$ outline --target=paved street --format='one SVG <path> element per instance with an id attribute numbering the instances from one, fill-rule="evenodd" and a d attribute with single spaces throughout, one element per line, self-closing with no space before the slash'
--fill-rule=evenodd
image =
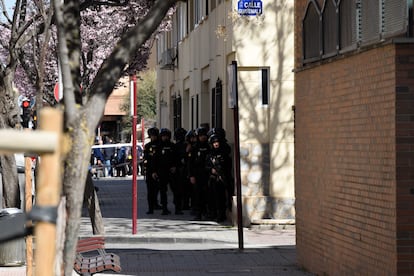
<path id="1" fill-rule="evenodd" d="M 183 215 L 161 215 L 161 210 L 157 210 L 153 215 L 147 215 L 146 192 L 145 182 L 141 176 L 138 182 L 138 209 L 137 234 L 132 236 L 132 178 L 110 178 L 95 180 L 104 220 L 107 252 L 115 253 L 119 255 L 121 259 L 122 273 L 113 275 L 237 275 L 241 274 L 250 275 L 310 275 L 296 265 L 295 236 L 294 227 L 272 229 L 264 227 L 243 228 L 244 250 L 239 250 L 238 229 L 227 223 L 218 224 L 212 221 L 194 221 L 190 211 L 185 211 Z M 80 232 L 81 237 L 92 236 L 92 231 L 89 219 L 84 211 Z M 17 271 L 23 272 L 23 268 L 0 268 L 0 275 L 23 275 Z M 169 209 L 174 210 L 171 202 Z M 170 193 L 169 202 L 173 199 Z"/>

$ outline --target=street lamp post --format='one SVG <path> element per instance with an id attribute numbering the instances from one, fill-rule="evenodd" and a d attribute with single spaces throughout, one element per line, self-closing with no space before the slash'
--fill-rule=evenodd
<path id="1" fill-rule="evenodd" d="M 240 152 L 239 129 L 239 122 L 238 99 L 237 70 L 237 62 L 232 60 L 232 64 L 228 68 L 229 85 L 228 89 L 230 94 L 229 95 L 229 107 L 233 109 L 234 127 L 234 167 L 235 181 L 236 191 L 237 213 L 238 237 L 239 245 L 239 249 L 243 250 L 244 248 L 243 226 L 242 203 L 242 190 L 241 186 L 240 163 Z"/>

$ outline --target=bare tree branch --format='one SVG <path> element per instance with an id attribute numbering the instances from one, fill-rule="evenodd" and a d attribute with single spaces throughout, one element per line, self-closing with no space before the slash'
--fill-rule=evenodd
<path id="1" fill-rule="evenodd" d="M 38 12 L 42 12 L 42 16 L 45 20 L 45 34 L 43 42 L 43 44 L 40 50 L 39 67 L 37 76 L 38 76 L 37 80 L 38 92 L 36 96 L 36 102 L 37 106 L 41 107 L 41 100 L 43 97 L 44 78 L 45 72 L 46 56 L 48 48 L 48 44 L 51 37 L 51 30 L 50 30 L 52 22 L 52 19 L 54 15 L 53 10 L 53 5 L 50 5 L 50 9 L 47 17 L 45 18 L 46 15 L 45 10 L 41 10 Z M 43 8 L 43 5 L 39 5 L 39 8 Z"/>
<path id="2" fill-rule="evenodd" d="M 130 0 L 113 0 L 101 1 L 91 0 L 87 0 L 83 2 L 82 2 L 80 6 L 81 10 L 85 10 L 87 8 L 95 6 L 124 6 L 128 5 L 129 1 Z"/>
<path id="3" fill-rule="evenodd" d="M 66 42 L 66 38 L 64 21 L 61 0 L 52 0 L 55 8 L 55 21 L 58 28 L 58 53 L 60 64 L 60 68 L 62 72 L 63 82 L 64 98 L 64 102 L 66 113 L 71 114 L 76 114 L 75 102 L 74 89 L 71 77 L 71 70 L 69 62 L 69 54 L 68 47 Z M 71 126 L 74 120 L 73 115 L 66 118 Z"/>
<path id="4" fill-rule="evenodd" d="M 20 5 L 19 22 L 19 28 L 24 25 L 25 19 L 26 21 L 27 7 L 27 0 L 22 0 Z"/>
<path id="5" fill-rule="evenodd" d="M 21 0 L 17 0 L 16 3 L 16 5 L 14 9 L 12 24 L 11 35 L 11 37 L 15 36 L 16 32 L 17 34 L 18 24 L 18 20 L 17 20 L 19 16 L 20 12 L 21 2 Z"/>
<path id="6" fill-rule="evenodd" d="M 1 6 L 2 12 L 7 21 L 10 26 L 12 22 L 8 14 L 6 7 L 4 3 L 4 0 L 0 0 L 0 4 Z"/>

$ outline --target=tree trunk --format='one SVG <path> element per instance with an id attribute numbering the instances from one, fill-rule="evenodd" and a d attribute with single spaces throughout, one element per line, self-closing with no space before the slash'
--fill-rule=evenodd
<path id="1" fill-rule="evenodd" d="M 79 128 L 74 129 L 67 134 L 72 142 L 70 150 L 65 157 L 64 164 L 64 168 L 63 189 L 66 196 L 67 226 L 66 224 L 65 234 L 66 240 L 65 240 L 63 257 L 65 264 L 65 275 L 70 276 L 72 275 L 73 267 L 75 256 L 76 243 L 77 243 L 80 224 L 81 211 L 83 204 L 84 193 L 89 164 L 90 154 L 94 134 L 89 134 L 87 129 L 83 127 L 85 120 L 84 118 L 80 119 Z"/>
<path id="2" fill-rule="evenodd" d="M 4 155 L 0 156 L 0 160 L 2 167 L 2 172 L 3 194 L 3 208 L 21 208 L 20 201 L 20 191 L 18 183 L 17 167 L 16 167 L 14 155 Z"/>
<path id="3" fill-rule="evenodd" d="M 88 211 L 92 226 L 92 230 L 94 235 L 105 235 L 103 220 L 100 208 L 99 201 L 96 190 L 93 182 L 92 175 L 89 171 L 86 181 L 85 194 L 84 196 L 87 204 Z"/>
<path id="4" fill-rule="evenodd" d="M 64 2 L 65 8 L 65 18 L 60 7 L 61 1 L 55 0 L 55 17 L 58 28 L 58 44 L 63 78 L 65 119 L 67 141 L 71 143 L 70 150 L 65 157 L 64 163 L 63 192 L 67 199 L 66 209 L 68 215 L 63 258 L 65 263 L 64 272 L 66 276 L 72 275 L 75 252 L 80 223 L 81 212 L 89 163 L 90 152 L 96 128 L 104 112 L 105 104 L 115 85 L 140 46 L 147 41 L 160 24 L 170 8 L 175 4 L 177 0 L 155 0 L 152 7 L 140 24 L 130 28 L 120 39 L 112 52 L 101 66 L 89 88 L 88 98 L 84 106 L 80 107 L 79 101 L 75 101 L 75 90 L 79 87 L 78 76 L 79 71 L 78 56 L 75 51 L 79 51 L 79 35 L 76 29 L 72 32 L 68 31 L 70 26 L 77 29 L 80 15 L 78 11 L 79 3 L 74 0 L 68 0 Z"/>
<path id="5" fill-rule="evenodd" d="M 0 129 L 13 128 L 18 124 L 20 119 L 16 96 L 17 92 L 13 89 L 12 80 L 14 76 L 10 71 L 6 71 L 2 80 L 0 80 Z M 17 168 L 15 163 L 15 159 L 13 154 L 9 155 L 1 155 L 0 159 L 2 170 L 3 196 L 3 206 L 0 207 L 10 208 L 13 207 L 20 208 L 20 197 L 18 181 Z"/>

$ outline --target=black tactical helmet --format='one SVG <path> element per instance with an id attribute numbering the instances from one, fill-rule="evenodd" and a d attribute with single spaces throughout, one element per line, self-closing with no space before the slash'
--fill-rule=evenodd
<path id="1" fill-rule="evenodd" d="M 159 135 L 159 131 L 158 128 L 154 127 L 150 128 L 147 130 L 148 137 L 149 136 L 157 136 Z"/>
<path id="2" fill-rule="evenodd" d="M 160 132 L 160 136 L 169 136 L 167 137 L 171 138 L 171 131 L 167 128 L 161 128 Z"/>
<path id="3" fill-rule="evenodd" d="M 191 142 L 190 141 L 192 137 L 196 137 L 197 135 L 195 131 L 194 130 L 190 130 L 186 133 L 185 138 L 185 139 L 187 142 Z"/>
<path id="4" fill-rule="evenodd" d="M 174 134 L 174 140 L 179 141 L 183 141 L 185 138 L 187 132 L 184 128 L 180 127 L 180 128 L 175 129 Z"/>
<path id="5" fill-rule="evenodd" d="M 218 142 L 222 141 L 221 137 L 220 137 L 216 134 L 212 134 L 209 138 L 209 140 L 208 140 L 210 144 L 214 144 L 213 143 L 218 141 Z"/>
<path id="6" fill-rule="evenodd" d="M 200 128 L 197 128 L 196 132 L 197 136 L 201 136 L 203 135 L 207 136 L 208 131 L 207 129 L 203 127 L 198 127 Z"/>
<path id="7" fill-rule="evenodd" d="M 222 128 L 212 128 L 208 133 L 208 135 L 209 137 L 213 135 L 219 136 L 218 137 L 219 139 L 223 141 L 226 141 L 226 133 L 224 129 Z"/>

